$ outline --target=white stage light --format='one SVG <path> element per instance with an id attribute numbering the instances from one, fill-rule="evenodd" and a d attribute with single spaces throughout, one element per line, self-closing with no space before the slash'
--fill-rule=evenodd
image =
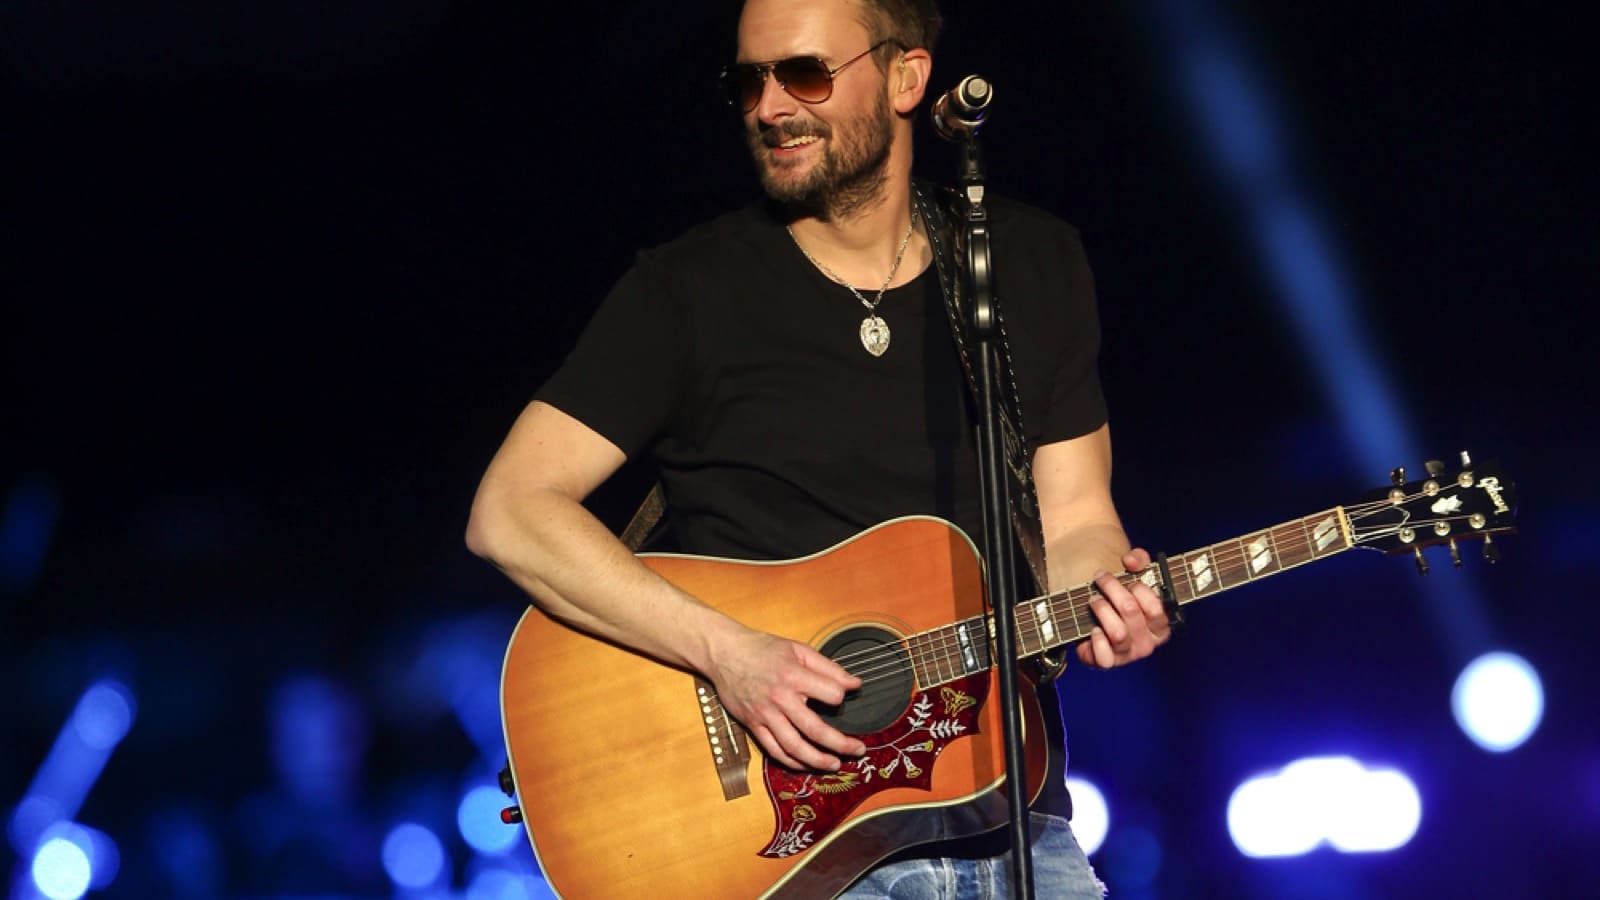
<path id="1" fill-rule="evenodd" d="M 1338 816 L 1329 823 L 1328 840 L 1336 848 L 1347 853 L 1388 851 L 1404 845 L 1414 836 L 1420 824 L 1421 810 L 1420 798 L 1413 784 L 1404 774 L 1391 769 L 1362 772 L 1363 777 L 1350 783 L 1348 794 Z"/>
<path id="2" fill-rule="evenodd" d="M 1077 777 L 1067 777 L 1066 782 L 1072 802 L 1072 817 L 1070 821 L 1073 833 L 1085 855 L 1092 855 L 1101 847 L 1109 829 L 1109 812 L 1104 796 L 1094 784 Z"/>
<path id="3" fill-rule="evenodd" d="M 1290 791 L 1285 791 L 1277 776 L 1265 776 L 1248 780 L 1235 790 L 1228 803 L 1227 821 L 1230 834 L 1237 848 L 1248 857 L 1271 857 L 1300 855 L 1314 848 L 1321 838 L 1320 833 L 1302 810 L 1296 807 Z"/>
<path id="4" fill-rule="evenodd" d="M 1456 681 L 1452 694 L 1452 709 L 1458 724 L 1475 743 L 1492 752 L 1506 752 L 1519 746 L 1530 737 L 1542 718 L 1544 699 L 1541 682 L 1536 672 L 1525 660 L 1511 653 L 1497 652 L 1479 657 L 1466 667 Z"/>
<path id="5" fill-rule="evenodd" d="M 1248 857 L 1276 857 L 1302 855 L 1325 842 L 1343 853 L 1388 851 L 1405 845 L 1416 832 L 1421 818 L 1421 800 L 1412 782 L 1398 770 L 1370 768 L 1348 756 L 1302 758 L 1277 773 L 1250 778 L 1236 789 L 1229 801 L 1227 813 L 1229 832 L 1237 848 Z"/>

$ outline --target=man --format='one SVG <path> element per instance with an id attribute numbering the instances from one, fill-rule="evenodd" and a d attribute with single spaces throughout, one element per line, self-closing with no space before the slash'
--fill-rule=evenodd
<path id="1" fill-rule="evenodd" d="M 749 629 L 646 569 L 580 502 L 634 454 L 650 453 L 662 474 L 674 531 L 685 552 L 740 558 L 788 559 L 821 550 L 880 520 L 915 513 L 941 514 L 976 533 L 979 523 L 970 411 L 932 268 L 927 225 L 912 213 L 912 122 L 928 87 L 938 15 L 931 4 L 866 0 L 748 0 L 739 19 L 737 62 L 724 76 L 769 202 L 718 219 L 641 258 L 606 301 L 570 359 L 520 416 L 483 478 L 468 529 L 469 547 L 505 571 L 548 614 L 586 632 L 705 676 L 770 758 L 790 768 L 831 772 L 866 750 L 862 741 L 827 724 L 807 703 L 839 704 L 861 681 L 808 644 Z M 1015 355 L 1053 587 L 1096 581 L 1103 595 L 1092 607 L 1100 625 L 1076 652 L 1085 664 L 1108 668 L 1148 655 L 1170 632 L 1159 598 L 1141 584 L 1129 592 L 1106 572 L 1143 569 L 1150 558 L 1130 549 L 1109 494 L 1110 442 L 1097 381 L 1092 287 L 1074 231 L 1038 211 L 1002 204 L 994 225 Z M 1004 882 L 1005 866 L 955 847 L 880 867 L 852 888 L 853 896 L 890 896 L 888 884 L 920 896 L 976 891 L 973 878 Z M 1062 819 L 1036 822 L 1035 854 L 1040 896 L 1099 896 L 1099 889 Z"/>

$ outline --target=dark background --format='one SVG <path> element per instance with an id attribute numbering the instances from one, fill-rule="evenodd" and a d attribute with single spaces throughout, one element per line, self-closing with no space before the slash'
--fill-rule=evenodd
<path id="1" fill-rule="evenodd" d="M 8 211 L 3 221 L 5 397 L 0 479 L 11 514 L 30 496 L 49 511 L 12 527 L 0 617 L 0 675 L 7 679 L 0 791 L 8 816 L 86 685 L 115 676 L 137 697 L 138 717 L 78 816 L 122 846 L 115 895 L 387 895 L 376 845 L 396 820 L 437 817 L 461 886 L 476 863 L 451 829 L 460 785 L 497 767 L 492 702 L 500 651 L 524 602 L 508 582 L 465 551 L 461 538 L 475 482 L 506 429 L 638 249 L 755 193 L 734 120 L 717 102 L 711 77 L 733 51 L 730 4 L 605 3 L 545 12 L 526 4 L 400 0 L 385 3 L 9 4 L 0 14 Z M 1201 18 L 1222 23 L 1269 98 L 1297 194 L 1317 209 L 1390 403 L 1409 432 L 1357 448 L 1275 282 L 1266 275 L 1238 182 L 1220 178 L 1184 100 L 1173 52 L 1198 15 L 1180 4 L 950 4 L 933 86 L 981 70 L 999 86 L 986 141 L 994 188 L 1050 209 L 1080 226 L 1098 277 L 1121 509 L 1135 541 L 1174 553 L 1353 499 L 1388 480 L 1366 457 L 1421 471 L 1402 451 L 1497 458 L 1522 489 L 1521 530 L 1498 567 L 1436 559 L 1428 593 L 1407 561 L 1356 554 L 1197 606 L 1186 634 L 1149 663 L 1110 675 L 1073 670 L 1063 680 L 1075 768 L 1108 790 L 1115 829 L 1096 862 L 1119 896 L 1580 896 L 1600 884 L 1600 752 L 1593 708 L 1593 400 L 1588 306 L 1597 299 L 1596 140 L 1583 31 L 1553 14 L 1486 4 L 1225 4 Z M 1300 756 L 1345 751 L 1406 769 L 1424 798 L 1422 830 L 1394 854 L 1249 861 L 1230 845 L 1222 810 L 1239 780 Z M 1449 686 L 1472 653 L 1517 651 L 1541 672 L 1548 705 L 1529 744 L 1504 756 L 1479 751 L 1450 720 Z M 285 784 L 275 709 L 293 684 L 319 685 L 340 699 L 349 759 L 319 802 Z M 202 836 L 205 881 L 181 878 L 161 835 Z M 594 501 L 617 524 L 645 476 L 631 471 Z M 945 178 L 951 155 L 922 129 L 918 169 Z"/>

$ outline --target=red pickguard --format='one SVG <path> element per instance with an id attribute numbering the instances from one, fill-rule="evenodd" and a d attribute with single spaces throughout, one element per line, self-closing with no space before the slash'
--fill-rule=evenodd
<path id="1" fill-rule="evenodd" d="M 970 675 L 939 687 L 916 691 L 908 707 L 893 724 L 875 733 L 860 736 L 869 749 L 859 760 L 847 761 L 837 773 L 800 773 L 764 759 L 764 781 L 777 818 L 774 835 L 760 855 L 780 859 L 803 851 L 835 830 L 857 806 L 875 793 L 894 788 L 930 789 L 934 762 L 952 740 L 979 732 L 979 714 L 987 698 L 990 680 L 987 672 Z"/>

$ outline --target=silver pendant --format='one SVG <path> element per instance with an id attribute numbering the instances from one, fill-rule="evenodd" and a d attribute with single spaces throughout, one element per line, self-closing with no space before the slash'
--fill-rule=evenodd
<path id="1" fill-rule="evenodd" d="M 886 322 L 881 318 L 874 315 L 863 319 L 860 328 L 860 340 L 867 352 L 875 357 L 881 357 L 888 348 L 890 341 L 890 331 Z"/>

